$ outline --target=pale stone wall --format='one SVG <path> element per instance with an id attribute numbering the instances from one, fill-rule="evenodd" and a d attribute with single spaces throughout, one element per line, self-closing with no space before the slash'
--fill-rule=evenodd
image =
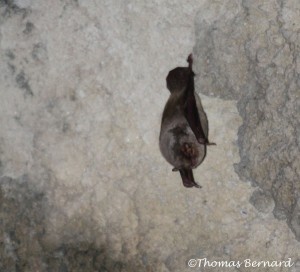
<path id="1" fill-rule="evenodd" d="M 190 258 L 206 258 L 210 260 L 286 260 L 291 257 L 295 265 L 283 271 L 300 272 L 299 245 L 299 190 L 299 102 L 299 4 L 298 0 L 230 1 L 96 1 L 88 0 L 68 1 L 0 0 L 0 222 L 1 226 L 0 271 L 201 271 L 186 264 Z M 177 66 L 186 65 L 185 59 L 192 50 L 194 54 L 197 91 L 201 98 L 210 123 L 210 140 L 218 144 L 209 148 L 205 161 L 194 173 L 196 181 L 204 187 L 200 190 L 184 188 L 179 177 L 161 156 L 158 146 L 161 113 L 168 96 L 164 81 L 168 71 Z M 223 271 L 249 271 L 249 268 L 227 268 Z M 221 268 L 207 268 L 203 271 L 221 271 Z M 264 267 L 254 271 L 267 271 Z"/>

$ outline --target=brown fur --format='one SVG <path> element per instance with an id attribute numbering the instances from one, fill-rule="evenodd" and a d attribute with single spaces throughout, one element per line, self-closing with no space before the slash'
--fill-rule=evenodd
<path id="1" fill-rule="evenodd" d="M 192 70 L 192 55 L 188 57 L 189 67 L 178 67 L 170 71 L 166 79 L 170 95 L 163 112 L 159 141 L 161 153 L 169 163 L 175 167 L 174 169 L 180 171 L 184 186 L 189 187 L 199 187 L 194 180 L 192 170 L 202 163 L 206 155 L 206 147 L 209 143 L 208 138 L 208 122 L 206 114 L 203 109 L 200 98 L 194 91 L 194 74 Z M 193 108 L 186 108 L 191 106 Z"/>

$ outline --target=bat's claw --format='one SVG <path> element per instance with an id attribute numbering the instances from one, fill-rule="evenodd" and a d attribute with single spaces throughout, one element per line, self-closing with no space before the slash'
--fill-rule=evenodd
<path id="1" fill-rule="evenodd" d="M 201 186 L 194 181 L 189 181 L 191 180 L 188 181 L 184 181 L 183 184 L 185 187 L 190 188 L 194 187 L 198 188 L 202 188 L 202 186 Z"/>
<path id="2" fill-rule="evenodd" d="M 193 57 L 192 53 L 190 53 L 187 59 L 188 64 L 189 63 L 192 63 L 193 61 Z"/>
<path id="3" fill-rule="evenodd" d="M 184 187 L 189 188 L 195 187 L 194 186 L 194 185 L 190 183 L 183 182 Z"/>
<path id="4" fill-rule="evenodd" d="M 189 64 L 189 68 L 193 69 L 192 68 L 193 61 L 193 57 L 192 53 L 188 56 L 187 61 Z"/>
<path id="5" fill-rule="evenodd" d="M 203 187 L 195 182 L 194 187 L 201 189 Z"/>
<path id="6" fill-rule="evenodd" d="M 216 143 L 214 143 L 208 142 L 207 145 L 216 145 Z"/>
<path id="7" fill-rule="evenodd" d="M 209 142 L 209 141 L 203 138 L 198 138 L 197 140 L 199 144 L 208 145 L 216 145 L 216 143 Z"/>

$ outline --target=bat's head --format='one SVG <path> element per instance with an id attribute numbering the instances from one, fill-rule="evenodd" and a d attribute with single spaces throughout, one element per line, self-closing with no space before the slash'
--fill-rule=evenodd
<path id="1" fill-rule="evenodd" d="M 170 71 L 166 79 L 167 87 L 171 93 L 175 92 L 176 91 L 181 91 L 186 88 L 186 87 L 191 76 L 194 76 L 194 74 L 192 70 L 186 67 L 178 67 Z"/>

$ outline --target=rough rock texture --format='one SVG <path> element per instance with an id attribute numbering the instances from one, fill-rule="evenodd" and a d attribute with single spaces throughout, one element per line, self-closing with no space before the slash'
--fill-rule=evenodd
<path id="1" fill-rule="evenodd" d="M 300 147 L 299 143 L 300 135 L 300 1 L 276 1 L 266 0 L 264 1 L 229 1 L 208 3 L 197 16 L 196 31 L 197 40 L 195 49 L 198 59 L 198 70 L 200 74 L 198 85 L 204 93 L 218 96 L 227 99 L 237 99 L 239 112 L 243 119 L 243 123 L 239 130 L 239 143 L 241 162 L 235 168 L 240 177 L 245 180 L 250 180 L 254 186 L 258 186 L 263 190 L 263 194 L 255 192 L 250 200 L 258 210 L 266 210 L 265 204 L 272 206 L 271 195 L 275 202 L 274 214 L 276 218 L 286 220 L 300 241 L 300 212 L 299 208 L 300 196 L 300 165 L 299 161 Z M 207 8 L 213 12 L 206 13 Z"/>
<path id="2" fill-rule="evenodd" d="M 19 271 L 200 271 L 187 265 L 190 258 L 206 258 L 210 260 L 285 260 L 290 257 L 295 264 L 292 268 L 270 268 L 269 271 L 286 271 L 299 272 L 299 243 L 284 221 L 277 220 L 270 211 L 275 207 L 275 216 L 287 219 L 295 234 L 299 237 L 299 202 L 296 197 L 299 192 L 299 180 L 295 179 L 297 147 L 295 129 L 299 129 L 296 100 L 299 93 L 299 77 L 297 30 L 299 25 L 298 2 L 254 1 L 94 1 L 90 0 L 64 1 L 0 0 L 0 230 L 0 271 Z M 209 149 L 205 161 L 195 172 L 195 179 L 204 187 L 200 190 L 183 188 L 178 173 L 173 173 L 159 152 L 158 139 L 161 114 L 168 95 L 165 85 L 165 78 L 169 70 L 179 65 L 186 65 L 185 60 L 193 45 L 197 72 L 197 86 L 210 122 L 210 139 L 218 145 Z M 202 267 L 201 271 L 250 271 L 249 268 L 224 268 Z M 241 182 L 240 177 L 261 187 L 254 191 L 249 182 Z M 266 267 L 254 271 L 268 271 Z"/>

